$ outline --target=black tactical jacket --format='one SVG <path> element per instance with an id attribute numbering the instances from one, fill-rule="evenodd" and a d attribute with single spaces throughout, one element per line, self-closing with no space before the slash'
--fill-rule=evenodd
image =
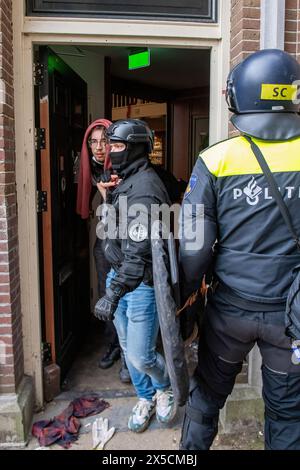
<path id="1" fill-rule="evenodd" d="M 194 224 L 197 217 L 196 204 L 203 204 L 204 222 L 199 247 L 189 249 L 185 239 L 181 240 L 181 264 L 190 291 L 196 288 L 212 263 L 214 272 L 223 285 L 230 287 L 238 296 L 250 301 L 266 303 L 284 303 L 293 279 L 292 270 L 300 261 L 300 255 L 281 215 L 257 160 L 245 138 L 239 136 L 215 145 L 201 153 L 194 168 L 184 199 L 183 208 L 187 215 L 182 225 Z M 254 139 L 264 155 L 277 183 L 286 204 L 290 212 L 295 230 L 300 235 L 300 137 L 286 141 L 272 142 Z M 212 259 L 212 248 L 217 238 L 217 249 Z"/>
<path id="2" fill-rule="evenodd" d="M 106 204 L 114 210 L 108 212 L 106 219 L 105 229 L 108 237 L 104 240 L 104 250 L 105 256 L 117 274 L 112 281 L 110 287 L 114 290 L 120 290 L 124 293 L 132 291 L 142 282 L 153 285 L 152 277 L 151 232 L 151 227 L 157 216 L 157 208 L 162 204 L 169 204 L 167 192 L 162 182 L 150 165 L 147 157 L 143 157 L 131 164 L 122 175 L 123 181 L 111 192 Z M 112 223 L 115 211 L 115 230 L 113 225 L 108 234 L 108 225 Z M 153 216 L 151 218 L 151 207 Z"/>

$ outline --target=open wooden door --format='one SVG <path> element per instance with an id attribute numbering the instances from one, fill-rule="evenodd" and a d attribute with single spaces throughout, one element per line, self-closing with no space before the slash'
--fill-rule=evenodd
<path id="1" fill-rule="evenodd" d="M 49 48 L 43 46 L 38 48 L 39 64 L 36 68 L 35 83 L 36 122 L 39 127 L 36 131 L 37 163 L 37 181 L 39 204 L 40 247 L 41 298 L 43 321 L 43 341 L 51 347 L 52 361 L 60 366 L 62 379 L 74 358 L 90 316 L 89 297 L 89 245 L 87 224 L 75 213 L 76 203 L 78 159 L 84 134 L 87 124 L 87 84 Z"/>

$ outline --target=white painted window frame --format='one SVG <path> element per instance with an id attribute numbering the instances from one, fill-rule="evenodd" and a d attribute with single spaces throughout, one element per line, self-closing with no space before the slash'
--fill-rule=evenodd
<path id="1" fill-rule="evenodd" d="M 285 30 L 286 8 L 286 4 L 285 0 L 261 0 L 261 25 L 260 48 L 263 49 L 267 49 L 272 48 L 284 50 L 285 42 Z"/>
<path id="2" fill-rule="evenodd" d="M 159 47 L 211 49 L 210 118 L 210 144 L 228 138 L 228 112 L 224 97 L 224 90 L 230 62 L 230 0 L 218 0 L 218 24 L 181 22 L 126 20 L 115 20 L 86 18 L 82 19 L 38 17 L 25 17 L 25 1 L 18 0 L 13 3 L 15 105 L 16 154 L 16 164 L 19 240 L 19 249 L 21 284 L 21 300 L 23 324 L 25 367 L 25 373 L 33 377 L 35 381 L 36 403 L 38 407 L 43 405 L 41 335 L 37 216 L 36 209 L 36 175 L 34 137 L 34 91 L 32 74 L 33 66 L 33 48 L 35 44 L 60 44 L 133 46 L 144 45 Z"/>

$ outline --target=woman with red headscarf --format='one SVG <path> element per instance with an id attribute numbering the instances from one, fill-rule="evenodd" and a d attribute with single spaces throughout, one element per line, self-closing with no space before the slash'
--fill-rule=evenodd
<path id="1" fill-rule="evenodd" d="M 109 149 L 105 133 L 111 122 L 105 119 L 98 119 L 91 124 L 86 131 L 82 145 L 78 183 L 77 202 L 77 213 L 84 219 L 89 218 L 90 208 L 90 203 L 94 196 L 98 188 L 100 191 L 99 183 L 104 171 L 110 168 L 110 162 L 108 154 Z M 116 330 L 111 321 L 112 338 L 108 349 L 103 357 L 99 360 L 99 367 L 105 369 L 111 367 L 114 363 L 121 356 L 122 366 L 120 372 L 120 380 L 126 383 L 130 383 L 130 377 L 123 354 L 122 354 Z M 106 276 L 110 269 L 110 266 L 105 257 L 102 246 L 102 241 L 97 236 L 93 250 L 98 280 L 98 294 L 101 298 L 105 293 Z"/>

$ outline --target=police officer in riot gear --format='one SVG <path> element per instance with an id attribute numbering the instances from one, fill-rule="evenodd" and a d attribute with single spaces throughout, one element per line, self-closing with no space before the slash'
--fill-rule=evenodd
<path id="1" fill-rule="evenodd" d="M 151 204 L 168 202 L 168 197 L 165 188 L 150 166 L 148 155 L 153 149 L 153 136 L 149 127 L 142 120 L 130 120 L 118 121 L 109 128 L 106 134 L 111 146 L 110 157 L 114 174 L 117 174 L 122 184 L 110 193 L 112 205 L 118 209 L 120 195 L 127 196 L 128 210 L 131 204 L 144 202 L 149 209 Z M 152 286 L 151 253 L 148 234 L 148 215 L 144 224 L 136 225 L 137 234 L 147 228 L 146 240 L 137 241 L 132 238 L 123 242 L 123 246 L 130 244 L 127 248 L 128 252 L 121 269 L 117 269 L 124 257 L 119 239 L 112 240 L 108 237 L 105 241 L 105 249 L 106 257 L 117 272 L 117 277 L 106 291 L 106 295 L 96 304 L 95 315 L 104 320 L 109 320 L 113 318 L 119 300 L 125 293 L 134 290 L 142 280 Z M 104 182 L 108 182 L 108 176 L 106 172 Z M 145 193 L 149 187 L 150 194 Z M 142 258 L 138 257 L 140 251 Z"/>
<path id="2" fill-rule="evenodd" d="M 153 207 L 169 202 L 167 193 L 162 182 L 150 165 L 148 155 L 153 149 L 153 135 L 147 124 L 140 120 L 129 119 L 115 122 L 108 128 L 107 135 L 110 145 L 110 156 L 114 181 L 105 184 L 116 184 L 107 199 L 116 213 L 117 236 L 108 236 L 105 240 L 105 255 L 113 268 L 108 276 L 106 294 L 96 303 L 95 316 L 102 320 L 114 320 L 121 346 L 124 351 L 129 372 L 139 400 L 131 412 L 128 422 L 129 429 L 134 432 L 141 432 L 146 429 L 154 412 L 159 421 L 169 423 L 176 414 L 176 407 L 164 358 L 155 350 L 159 326 L 153 283 L 151 243 L 151 228 L 153 221 Z M 107 225 L 112 220 L 108 214 Z"/>
<path id="3" fill-rule="evenodd" d="M 227 95 L 230 110 L 234 113 L 231 120 L 241 135 L 215 145 L 201 153 L 194 168 L 184 199 L 182 211 L 196 204 L 204 204 L 204 244 L 189 250 L 185 239 L 181 240 L 181 266 L 184 273 L 184 291 L 189 293 L 197 288 L 206 272 L 212 265 L 216 286 L 208 299 L 204 323 L 199 342 L 198 364 L 191 385 L 182 431 L 181 448 L 189 450 L 209 449 L 217 433 L 219 412 L 233 388 L 237 374 L 241 371 L 243 361 L 256 342 L 262 355 L 263 398 L 265 405 L 265 445 L 267 449 L 300 449 L 300 366 L 293 363 L 290 339 L 286 336 L 284 319 L 286 299 L 292 280 L 292 270 L 300 261 L 300 256 L 282 217 L 260 166 L 245 135 L 250 136 L 265 157 L 292 217 L 295 231 L 300 235 L 300 119 L 297 98 L 297 83 L 300 79 L 300 66 L 295 59 L 283 51 L 270 49 L 252 54 L 233 69 L 228 78 Z M 188 210 L 188 218 L 193 219 L 198 211 Z M 217 239 L 217 246 L 212 258 L 212 249 Z"/>

